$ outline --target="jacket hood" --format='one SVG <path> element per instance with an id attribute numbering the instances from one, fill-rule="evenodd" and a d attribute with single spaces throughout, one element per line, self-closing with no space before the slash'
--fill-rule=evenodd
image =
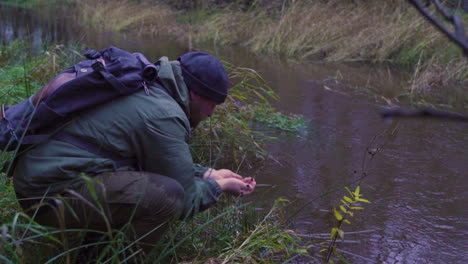
<path id="1" fill-rule="evenodd" d="M 187 118 L 190 118 L 190 110 L 189 106 L 190 100 L 189 91 L 185 82 L 183 78 L 181 66 L 179 61 L 169 61 L 167 56 L 166 58 L 165 56 L 160 58 L 156 64 L 158 71 L 158 78 L 164 87 L 170 94 L 183 110 L 187 116 Z"/>

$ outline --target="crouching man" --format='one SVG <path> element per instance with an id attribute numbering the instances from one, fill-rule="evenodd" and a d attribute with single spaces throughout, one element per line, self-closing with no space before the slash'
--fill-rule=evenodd
<path id="1" fill-rule="evenodd" d="M 13 174 L 15 191 L 22 207 L 41 224 L 58 227 L 73 228 L 84 228 L 106 232 L 110 228 L 119 228 L 130 222 L 135 238 L 145 236 L 140 242 L 148 246 L 156 244 L 172 218 L 186 219 L 214 205 L 223 192 L 239 195 L 248 195 L 254 191 L 256 183 L 252 178 L 245 178 L 227 169 L 217 170 L 201 166 L 193 163 L 188 143 L 192 129 L 212 114 L 216 106 L 224 102 L 228 92 L 228 77 L 220 61 L 213 56 L 202 52 L 191 52 L 179 57 L 178 61 L 169 61 L 164 56 L 159 62 L 158 81 L 146 89 L 117 99 L 77 115 L 51 138 L 29 150 L 18 158 Z M 86 182 L 84 175 L 91 179 Z"/>

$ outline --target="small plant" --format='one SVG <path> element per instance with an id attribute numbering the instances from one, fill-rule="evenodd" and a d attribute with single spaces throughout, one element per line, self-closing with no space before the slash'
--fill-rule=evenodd
<path id="1" fill-rule="evenodd" d="M 290 114 L 285 114 L 277 111 L 271 107 L 267 107 L 264 105 L 252 105 L 249 110 L 256 115 L 251 116 L 253 120 L 267 125 L 267 126 L 276 130 L 287 131 L 285 132 L 295 133 L 299 132 L 307 127 L 306 121 L 302 115 Z"/>
<path id="2" fill-rule="evenodd" d="M 320 252 L 326 252 L 326 261 L 331 264 L 335 263 L 331 258 L 333 254 L 335 257 L 338 256 L 336 245 L 336 240 L 339 238 L 344 239 L 345 233 L 342 228 L 343 223 L 350 224 L 352 223 L 346 217 L 353 217 L 356 210 L 362 210 L 365 208 L 361 207 L 361 203 L 370 203 L 370 201 L 361 197 L 363 196 L 360 192 L 360 186 L 358 185 L 353 192 L 347 187 L 344 188 L 349 192 L 349 196 L 345 194 L 340 201 L 341 203 L 338 207 L 333 209 L 334 216 L 337 221 L 336 226 L 331 229 L 330 236 L 331 241 L 327 248 L 320 249 Z"/>

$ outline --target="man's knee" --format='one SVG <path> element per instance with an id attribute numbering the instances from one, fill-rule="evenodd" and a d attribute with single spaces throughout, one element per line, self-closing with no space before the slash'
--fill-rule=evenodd
<path id="1" fill-rule="evenodd" d="M 165 176 L 155 174 L 151 174 L 149 177 L 149 181 L 148 188 L 146 192 L 146 198 L 149 203 L 148 206 L 151 207 L 150 212 L 153 216 L 158 217 L 178 217 L 182 212 L 183 208 L 183 204 L 185 193 L 184 189 L 180 183 L 175 180 Z"/>

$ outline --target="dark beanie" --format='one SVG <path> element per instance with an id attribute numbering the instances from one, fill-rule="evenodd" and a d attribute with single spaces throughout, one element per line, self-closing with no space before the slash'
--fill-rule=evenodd
<path id="1" fill-rule="evenodd" d="M 228 92 L 229 83 L 227 74 L 221 62 L 215 57 L 207 53 L 197 51 L 187 53 L 179 57 L 178 59 L 180 63 L 184 80 L 188 88 L 199 95 L 207 98 L 220 104 L 224 102 Z"/>

